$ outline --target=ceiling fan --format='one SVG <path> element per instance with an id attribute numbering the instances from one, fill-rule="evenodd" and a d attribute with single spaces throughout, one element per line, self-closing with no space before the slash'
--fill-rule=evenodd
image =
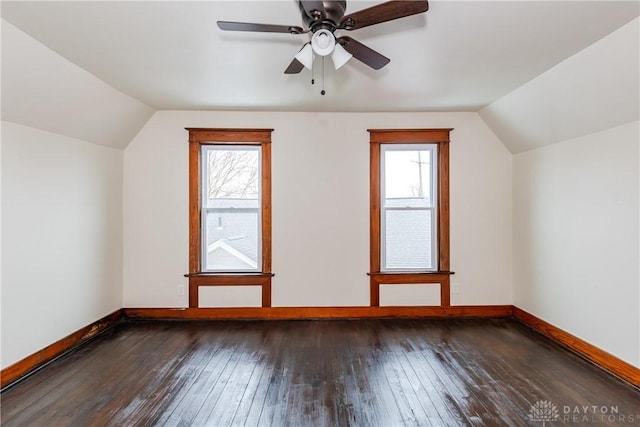
<path id="1" fill-rule="evenodd" d="M 353 57 L 376 70 L 380 69 L 389 63 L 390 59 L 348 36 L 342 36 L 336 37 L 334 33 L 338 30 L 351 31 L 377 24 L 425 12 L 428 10 L 428 1 L 409 0 L 401 1 L 389 1 L 345 15 L 346 7 L 346 0 L 326 0 L 322 1 L 298 0 L 303 22 L 306 27 L 242 22 L 217 21 L 219 28 L 226 31 L 242 31 L 299 34 L 313 33 L 311 41 L 304 44 L 285 71 L 286 75 L 300 73 L 304 67 L 312 69 L 314 54 L 321 56 L 331 55 L 336 70 Z"/>

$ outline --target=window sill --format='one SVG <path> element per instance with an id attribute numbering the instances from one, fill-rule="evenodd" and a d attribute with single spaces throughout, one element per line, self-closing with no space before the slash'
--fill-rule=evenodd
<path id="1" fill-rule="evenodd" d="M 439 283 L 449 280 L 449 277 L 455 273 L 448 271 L 435 271 L 433 272 L 374 272 L 366 273 L 370 276 L 370 280 L 374 283 L 381 284 L 416 284 Z"/>
<path id="2" fill-rule="evenodd" d="M 367 275 L 371 277 L 380 277 L 400 275 L 407 276 L 411 275 L 416 276 L 421 276 L 428 277 L 438 275 L 443 275 L 450 276 L 456 273 L 452 271 L 387 271 L 385 272 L 368 272 Z"/>
<path id="3" fill-rule="evenodd" d="M 274 277 L 276 273 L 252 272 L 199 272 L 197 273 L 192 273 L 184 274 L 184 277 L 190 278 L 195 277 Z"/>

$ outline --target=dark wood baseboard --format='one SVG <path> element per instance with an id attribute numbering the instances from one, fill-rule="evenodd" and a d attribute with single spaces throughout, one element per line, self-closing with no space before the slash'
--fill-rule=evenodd
<path id="1" fill-rule="evenodd" d="M 640 387 L 640 369 L 593 345 L 549 323 L 515 306 L 513 308 L 513 316 L 522 323 L 558 342 L 578 354 L 616 376 L 628 382 L 637 387 Z"/>
<path id="2" fill-rule="evenodd" d="M 321 319 L 366 318 L 437 317 L 508 317 L 512 315 L 512 305 L 497 305 L 493 306 L 387 306 L 375 307 L 363 306 L 341 307 L 266 307 L 244 308 L 124 308 L 124 315 L 128 318 L 159 319 L 180 319 L 184 320 L 229 319 L 261 320 L 272 319 Z"/>
<path id="3" fill-rule="evenodd" d="M 0 371 L 0 389 L 3 389 L 33 372 L 39 369 L 48 363 L 80 345 L 94 337 L 98 334 L 118 323 L 123 317 L 123 309 L 118 309 L 112 313 L 86 326 L 59 340 L 37 352 L 5 368 Z"/>

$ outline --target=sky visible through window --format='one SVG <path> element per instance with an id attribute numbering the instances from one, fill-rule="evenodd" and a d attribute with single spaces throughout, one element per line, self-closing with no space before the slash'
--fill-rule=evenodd
<path id="1" fill-rule="evenodd" d="M 431 151 L 425 150 L 387 150 L 385 153 L 385 196 L 387 199 L 396 198 L 411 198 L 422 197 L 431 201 Z"/>
<path id="2" fill-rule="evenodd" d="M 213 149 L 208 151 L 208 166 L 207 170 L 208 174 L 208 198 L 225 199 L 237 198 L 242 199 L 257 199 L 259 192 L 259 150 L 225 149 Z"/>

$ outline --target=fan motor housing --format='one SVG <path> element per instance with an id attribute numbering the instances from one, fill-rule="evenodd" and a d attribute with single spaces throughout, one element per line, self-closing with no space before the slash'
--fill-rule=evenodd
<path id="1" fill-rule="evenodd" d="M 299 6 L 302 16 L 303 21 L 306 25 L 309 28 L 313 31 L 318 28 L 322 28 L 331 27 L 335 28 L 345 14 L 346 8 L 346 0 L 326 0 L 322 1 L 324 8 L 325 16 L 324 20 L 316 20 L 306 14 L 301 0 L 299 0 Z M 330 20 L 333 25 L 327 25 Z"/>

